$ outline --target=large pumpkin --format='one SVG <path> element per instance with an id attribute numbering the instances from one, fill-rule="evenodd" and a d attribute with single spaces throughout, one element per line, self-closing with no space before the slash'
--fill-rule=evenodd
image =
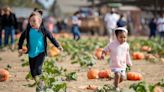
<path id="1" fill-rule="evenodd" d="M 98 78 L 98 76 L 99 70 L 95 69 L 89 69 L 87 73 L 88 80 L 89 79 L 94 79 Z"/>
<path id="2" fill-rule="evenodd" d="M 138 52 L 133 52 L 132 55 L 133 59 L 137 60 L 141 60 L 145 58 L 144 53 Z"/>
<path id="3" fill-rule="evenodd" d="M 9 79 L 9 72 L 8 71 L 4 69 L 0 69 L 0 82 L 5 81 Z"/>
<path id="4" fill-rule="evenodd" d="M 95 52 L 95 57 L 96 55 L 97 59 L 101 59 L 101 55 L 102 55 L 103 48 L 97 48 Z"/>
<path id="5" fill-rule="evenodd" d="M 127 78 L 128 80 L 132 80 L 136 81 L 137 80 L 141 80 L 142 79 L 142 75 L 140 73 L 132 72 L 128 72 L 127 74 Z"/>
<path id="6" fill-rule="evenodd" d="M 112 73 L 108 70 L 101 70 L 98 74 L 99 78 L 109 78 L 110 77 L 110 73 Z"/>

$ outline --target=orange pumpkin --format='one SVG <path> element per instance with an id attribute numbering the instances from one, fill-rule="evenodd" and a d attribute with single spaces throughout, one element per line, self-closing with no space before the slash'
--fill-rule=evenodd
<path id="1" fill-rule="evenodd" d="M 156 57 L 154 55 L 150 54 L 146 54 L 145 57 L 147 59 L 155 59 Z"/>
<path id="2" fill-rule="evenodd" d="M 148 51 L 148 52 L 152 50 L 151 47 L 147 46 L 142 46 L 141 49 L 143 51 Z"/>
<path id="3" fill-rule="evenodd" d="M 9 79 L 9 72 L 8 71 L 4 69 L 0 69 L 0 82 L 5 81 Z"/>
<path id="4" fill-rule="evenodd" d="M 87 73 L 88 80 L 89 79 L 94 79 L 98 78 L 98 76 L 99 70 L 95 69 L 89 69 Z"/>
<path id="5" fill-rule="evenodd" d="M 26 48 L 28 47 L 24 46 L 23 45 L 22 50 L 25 54 L 26 53 L 28 49 Z"/>
<path id="6" fill-rule="evenodd" d="M 49 56 L 55 56 L 59 55 L 60 51 L 59 49 L 55 47 L 51 47 L 48 52 L 49 54 Z"/>
<path id="7" fill-rule="evenodd" d="M 142 75 L 140 73 L 132 72 L 128 72 L 127 75 L 127 79 L 130 80 L 136 80 L 134 81 L 138 80 L 141 80 L 142 79 Z"/>
<path id="8" fill-rule="evenodd" d="M 101 59 L 101 55 L 102 55 L 103 48 L 97 48 L 95 52 L 95 57 L 96 55 L 97 59 Z"/>
<path id="9" fill-rule="evenodd" d="M 133 52 L 132 54 L 132 58 L 136 60 L 141 60 L 145 58 L 144 53 L 138 52 Z"/>
<path id="10" fill-rule="evenodd" d="M 101 70 L 98 74 L 99 78 L 109 78 L 110 74 L 110 71 L 108 70 Z"/>

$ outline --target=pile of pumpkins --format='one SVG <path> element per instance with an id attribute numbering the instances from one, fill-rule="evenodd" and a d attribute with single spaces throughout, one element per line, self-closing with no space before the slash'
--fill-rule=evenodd
<path id="1" fill-rule="evenodd" d="M 102 70 L 98 71 L 100 70 L 90 68 L 87 73 L 87 75 L 88 79 L 92 79 L 103 78 L 109 78 L 111 73 L 111 71 L 109 70 Z"/>
<path id="2" fill-rule="evenodd" d="M 90 68 L 87 73 L 87 77 L 88 79 L 92 79 L 105 78 L 109 78 L 111 75 L 111 70 L 100 70 L 100 71 L 97 69 L 92 69 Z M 127 72 L 127 80 L 138 81 L 138 80 L 142 80 L 142 75 L 140 73 L 134 72 Z"/>

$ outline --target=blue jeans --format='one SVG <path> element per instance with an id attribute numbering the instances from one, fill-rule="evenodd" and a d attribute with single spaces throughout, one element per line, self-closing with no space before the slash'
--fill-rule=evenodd
<path id="1" fill-rule="evenodd" d="M 4 34 L 5 32 L 4 42 L 5 46 L 9 44 L 8 43 L 9 37 L 11 37 L 11 45 L 15 44 L 14 43 L 14 37 L 15 39 L 14 35 L 15 37 L 15 31 L 14 27 L 5 27 L 5 31 Z"/>
<path id="2" fill-rule="evenodd" d="M 164 32 L 160 32 L 159 35 L 160 33 L 160 38 L 164 39 Z"/>
<path id="3" fill-rule="evenodd" d="M 72 30 L 71 30 L 73 34 L 73 36 L 75 40 L 79 40 L 80 38 L 80 33 L 79 26 L 77 25 L 73 25 L 72 28 Z"/>
<path id="4" fill-rule="evenodd" d="M 0 29 L 0 48 L 2 45 L 2 29 Z"/>

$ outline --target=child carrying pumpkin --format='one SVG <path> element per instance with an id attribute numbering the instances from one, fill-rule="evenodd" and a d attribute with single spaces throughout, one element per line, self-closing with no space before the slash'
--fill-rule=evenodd
<path id="1" fill-rule="evenodd" d="M 40 76 L 42 73 L 42 67 L 44 60 L 45 56 L 47 53 L 47 38 L 46 40 L 47 36 L 51 42 L 60 50 L 64 50 L 63 49 L 59 44 L 55 38 L 53 38 L 53 37 L 49 31 L 47 31 L 43 25 L 42 21 L 42 17 L 40 13 L 36 11 L 37 12 L 32 12 L 32 13 L 29 17 L 28 21 L 29 23 L 26 29 L 21 35 L 20 40 L 19 38 L 18 49 L 19 54 L 21 57 L 21 55 L 26 53 L 22 48 L 25 38 L 27 42 L 27 47 L 28 51 L 27 51 L 29 58 L 30 72 L 35 81 L 35 84 L 37 84 L 39 88 L 43 88 L 43 81 L 40 80 Z M 38 84 L 42 84 L 42 85 L 38 85 Z"/>
<path id="2" fill-rule="evenodd" d="M 115 31 L 116 39 L 112 42 L 107 45 L 103 50 L 102 53 L 101 58 L 104 58 L 104 55 L 108 52 L 110 52 L 110 67 L 112 71 L 112 73 L 113 71 L 115 75 L 114 80 L 114 85 L 116 89 L 117 92 L 120 92 L 119 83 L 121 83 L 126 76 L 126 69 L 127 65 L 132 66 L 132 62 L 131 61 L 129 51 L 129 46 L 127 42 L 126 43 L 127 37 L 128 32 L 127 29 L 126 29 L 122 27 L 118 27 L 120 28 L 116 28 Z"/>

